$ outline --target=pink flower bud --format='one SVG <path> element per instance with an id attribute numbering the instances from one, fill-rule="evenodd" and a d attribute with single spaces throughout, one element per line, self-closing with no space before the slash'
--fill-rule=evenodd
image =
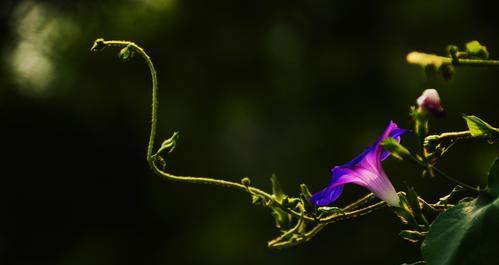
<path id="1" fill-rule="evenodd" d="M 422 94 L 417 100 L 417 103 L 420 108 L 430 112 L 438 116 L 439 116 L 445 113 L 441 105 L 439 95 L 436 89 L 426 89 Z"/>

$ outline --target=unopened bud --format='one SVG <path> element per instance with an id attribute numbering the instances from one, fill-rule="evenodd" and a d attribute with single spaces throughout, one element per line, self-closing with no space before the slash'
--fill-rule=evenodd
<path id="1" fill-rule="evenodd" d="M 426 89 L 422 94 L 417 100 L 418 107 L 422 109 L 430 112 L 437 116 L 440 116 L 444 114 L 444 110 L 441 105 L 439 95 L 436 89 Z"/>

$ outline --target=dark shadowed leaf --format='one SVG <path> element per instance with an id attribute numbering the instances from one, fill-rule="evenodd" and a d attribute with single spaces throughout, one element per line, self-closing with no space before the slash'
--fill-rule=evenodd
<path id="1" fill-rule="evenodd" d="M 499 247 L 499 160 L 497 158 L 489 173 L 489 187 L 474 200 L 461 202 L 454 207 L 438 216 L 432 224 L 429 233 L 426 238 L 421 247 L 423 256 L 428 265 L 494 265 L 498 264 L 497 251 Z"/>

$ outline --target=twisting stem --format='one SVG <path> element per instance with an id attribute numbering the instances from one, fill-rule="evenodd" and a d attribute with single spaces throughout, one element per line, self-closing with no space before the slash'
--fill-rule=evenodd
<path id="1" fill-rule="evenodd" d="M 430 168 L 434 170 L 437 174 L 456 184 L 461 186 L 467 189 L 475 192 L 479 192 L 480 190 L 476 188 L 450 176 L 438 168 L 434 166 L 428 165 L 413 157 L 414 158 L 408 160 L 412 162 L 416 165 L 426 170 Z"/>
<path id="2" fill-rule="evenodd" d="M 245 191 L 262 196 L 295 217 L 301 217 L 301 214 L 284 206 L 274 199 L 273 196 L 257 188 L 244 185 L 240 183 L 217 179 L 204 177 L 178 176 L 160 170 L 155 163 L 155 157 L 153 153 L 157 127 L 158 93 L 157 73 L 151 59 L 141 47 L 130 41 L 122 41 L 112 40 L 108 41 L 101 39 L 95 41 L 91 51 L 99 51 L 108 46 L 121 47 L 127 47 L 131 48 L 136 52 L 141 55 L 148 65 L 150 71 L 152 82 L 152 103 L 150 132 L 147 150 L 147 160 L 149 165 L 153 172 L 166 179 L 173 181 L 202 184 L 208 184 Z M 305 215 L 303 218 L 308 221 L 315 221 L 315 219 Z"/>
<path id="3" fill-rule="evenodd" d="M 157 73 L 151 59 L 143 49 L 139 46 L 132 42 L 128 41 L 118 41 L 116 40 L 106 41 L 102 39 L 97 39 L 92 49 L 94 51 L 102 49 L 107 46 L 124 47 L 131 47 L 136 52 L 141 55 L 146 62 L 149 68 L 151 76 L 152 82 L 152 102 L 151 119 L 151 123 L 149 139 L 147 149 L 147 160 L 151 168 L 154 168 L 153 161 L 153 155 L 154 143 L 156 134 L 157 126 L 157 111 L 159 102 L 158 101 L 158 90 Z"/>
<path id="4" fill-rule="evenodd" d="M 274 241 L 271 241 L 272 247 L 280 248 L 290 244 L 280 241 L 294 232 L 301 226 L 303 222 L 312 223 L 315 227 L 303 235 L 303 238 L 294 243 L 304 242 L 308 241 L 326 225 L 338 221 L 358 217 L 372 212 L 385 206 L 385 202 L 381 201 L 363 208 L 357 209 L 371 200 L 375 197 L 370 194 L 347 206 L 340 213 L 336 213 L 319 219 L 313 216 L 307 215 L 303 208 L 303 202 L 298 202 L 302 205 L 289 206 L 279 201 L 272 195 L 260 189 L 246 184 L 218 179 L 204 177 L 178 176 L 164 171 L 158 167 L 157 163 L 162 162 L 162 158 L 158 156 L 162 151 L 173 147 L 175 143 L 175 135 L 171 138 L 164 142 L 158 152 L 154 154 L 154 149 L 157 126 L 158 94 L 158 88 L 157 73 L 151 59 L 141 47 L 132 42 L 115 40 L 107 41 L 99 39 L 94 42 L 91 51 L 99 51 L 109 46 L 122 47 L 125 49 L 130 49 L 139 54 L 146 62 L 150 71 L 152 82 L 152 103 L 150 131 L 146 157 L 148 164 L 154 173 L 167 180 L 190 183 L 214 185 L 248 192 L 252 195 L 258 195 L 265 199 L 266 205 L 272 207 L 276 206 L 299 220 L 294 229 L 290 230 Z M 301 208 L 300 212 L 296 211 L 295 208 Z M 121 50 L 128 52 L 128 50 Z"/>

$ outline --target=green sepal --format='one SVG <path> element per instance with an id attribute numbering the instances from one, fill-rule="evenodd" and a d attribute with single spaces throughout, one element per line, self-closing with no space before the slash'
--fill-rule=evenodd
<path id="1" fill-rule="evenodd" d="M 412 118 L 414 122 L 414 130 L 416 134 L 423 143 L 425 137 L 428 135 L 429 127 L 429 122 L 428 124 L 429 118 L 428 112 L 424 109 L 415 107 L 416 106 L 411 106 L 410 111 L 410 115 Z"/>
<path id="2" fill-rule="evenodd" d="M 406 196 L 408 204 L 411 208 L 414 216 L 418 224 L 419 225 L 428 226 L 429 224 L 426 218 L 422 212 L 421 206 L 420 205 L 418 196 L 413 186 L 407 186 L 407 194 Z"/>
<path id="3" fill-rule="evenodd" d="M 418 222 L 414 216 L 413 210 L 410 205 L 406 195 L 403 193 L 399 193 L 400 205 L 400 207 L 391 207 L 395 214 L 401 219 L 402 223 L 411 225 L 419 228 L 419 226 Z"/>
<path id="4" fill-rule="evenodd" d="M 408 149 L 403 146 L 395 139 L 391 137 L 387 137 L 381 144 L 381 145 L 385 150 L 389 152 L 396 158 L 400 160 L 409 159 L 415 159 Z"/>
<path id="5" fill-rule="evenodd" d="M 166 150 L 168 150 L 168 153 L 171 153 L 175 148 L 177 143 L 180 136 L 180 133 L 178 132 L 174 132 L 172 136 L 169 138 L 163 141 L 160 147 L 156 153 L 157 154 L 158 154 Z"/>

